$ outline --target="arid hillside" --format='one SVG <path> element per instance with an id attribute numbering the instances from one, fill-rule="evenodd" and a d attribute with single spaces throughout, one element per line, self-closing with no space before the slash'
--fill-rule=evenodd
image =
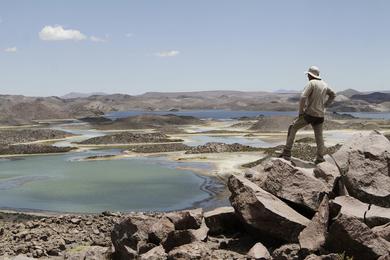
<path id="1" fill-rule="evenodd" d="M 164 111 L 175 110 L 210 109 L 244 110 L 251 111 L 285 111 L 296 110 L 300 95 L 296 93 L 262 92 L 220 91 L 204 91 L 202 92 L 181 92 L 171 93 L 151 92 L 136 96 L 124 94 L 94 95 L 83 97 L 70 98 L 50 97 L 29 97 L 18 95 L 0 95 L 0 124 L 4 125 L 31 124 L 34 120 L 57 119 L 77 118 L 101 115 L 112 111 L 143 110 L 151 111 L 160 110 Z M 330 109 L 333 111 L 345 112 L 362 111 L 368 112 L 381 111 L 390 111 L 390 102 L 386 99 L 370 98 L 372 94 L 365 94 L 349 90 L 340 94 Z M 376 92 L 374 97 L 376 97 L 382 93 Z"/>

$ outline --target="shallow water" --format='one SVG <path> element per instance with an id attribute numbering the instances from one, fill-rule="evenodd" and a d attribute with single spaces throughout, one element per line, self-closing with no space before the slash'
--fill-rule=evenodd
<path id="1" fill-rule="evenodd" d="M 201 178 L 191 171 L 179 170 L 173 165 L 160 158 L 90 161 L 78 161 L 83 157 L 96 154 L 96 152 L 76 153 L 62 155 L 40 156 L 30 156 L 18 161 L 4 160 L 0 162 L 0 208 L 27 209 L 68 212 L 100 212 L 105 210 L 120 211 L 163 211 L 180 209 L 190 207 L 195 203 L 209 198 L 211 194 L 201 188 L 205 181 L 204 177 Z M 115 153 L 115 151 L 99 151 L 100 154 Z"/>

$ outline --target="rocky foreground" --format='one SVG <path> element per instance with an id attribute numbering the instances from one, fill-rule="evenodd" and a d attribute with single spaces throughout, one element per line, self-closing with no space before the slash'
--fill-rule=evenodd
<path id="1" fill-rule="evenodd" d="M 34 219 L 10 219 L 6 217 L 0 222 L 0 254 L 12 256 L 22 254 L 32 257 L 52 257 L 60 259 L 274 259 L 278 260 L 301 259 L 309 260 L 342 259 L 366 260 L 375 259 L 390 259 L 390 141 L 378 132 L 374 131 L 368 134 L 357 134 L 332 155 L 326 157 L 326 161 L 312 168 L 308 162 L 294 160 L 295 164 L 275 157 L 264 161 L 260 164 L 247 170 L 245 176 L 231 175 L 228 181 L 231 207 L 218 208 L 209 212 L 198 209 L 156 214 L 135 213 L 122 215 L 109 213 L 79 216 L 72 215 L 47 217 Z"/>

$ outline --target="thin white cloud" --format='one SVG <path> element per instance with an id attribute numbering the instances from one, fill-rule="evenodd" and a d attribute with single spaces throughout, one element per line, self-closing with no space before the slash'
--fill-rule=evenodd
<path id="1" fill-rule="evenodd" d="M 68 40 L 79 41 L 87 39 L 87 37 L 79 31 L 77 30 L 69 29 L 65 29 L 61 26 L 59 25 L 55 25 L 57 26 L 46 26 L 39 32 L 39 36 L 41 40 L 48 41 L 59 41 Z"/>
<path id="2" fill-rule="evenodd" d="M 126 32 L 125 37 L 129 38 L 134 36 L 135 35 L 131 33 L 127 33 Z"/>
<path id="3" fill-rule="evenodd" d="M 5 52 L 10 53 L 16 53 L 18 51 L 17 48 L 18 47 L 11 47 L 4 49 Z"/>
<path id="4" fill-rule="evenodd" d="M 170 50 L 168 51 L 164 51 L 155 53 L 156 56 L 165 58 L 166 57 L 172 57 L 176 56 L 180 54 L 180 51 L 174 50 Z"/>
<path id="5" fill-rule="evenodd" d="M 90 39 L 91 41 L 96 42 L 101 42 L 102 43 L 107 41 L 107 39 L 101 38 L 95 36 L 91 36 Z"/>

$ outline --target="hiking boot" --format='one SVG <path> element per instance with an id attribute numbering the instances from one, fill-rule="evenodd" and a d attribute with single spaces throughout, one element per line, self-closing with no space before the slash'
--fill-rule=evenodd
<path id="1" fill-rule="evenodd" d="M 314 162 L 316 165 L 320 163 L 325 162 L 324 158 L 317 158 Z"/>

